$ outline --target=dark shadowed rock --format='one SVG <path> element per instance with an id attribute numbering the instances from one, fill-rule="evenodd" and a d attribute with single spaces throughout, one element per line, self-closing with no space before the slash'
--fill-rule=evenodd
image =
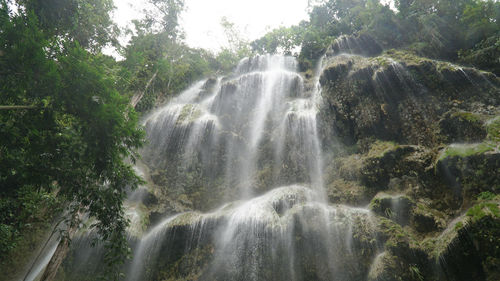
<path id="1" fill-rule="evenodd" d="M 327 55 L 334 55 L 344 53 L 351 54 L 355 54 L 365 56 L 372 56 L 379 55 L 383 50 L 381 46 L 368 34 L 362 34 L 358 35 L 349 35 L 341 36 L 337 38 L 327 51 Z"/>

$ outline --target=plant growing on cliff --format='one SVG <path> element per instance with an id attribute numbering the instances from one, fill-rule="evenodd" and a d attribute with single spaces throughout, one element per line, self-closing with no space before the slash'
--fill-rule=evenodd
<path id="1" fill-rule="evenodd" d="M 385 49 L 403 47 L 422 56 L 452 60 L 456 60 L 492 71 L 498 75 L 500 62 L 498 59 L 500 50 L 499 36 L 500 28 L 500 2 L 491 0 L 395 0 L 396 10 L 390 8 L 386 1 L 374 0 L 315 0 L 308 3 L 309 20 L 292 27 L 275 29 L 252 43 L 254 50 L 260 51 L 289 53 L 290 46 L 300 47 L 301 51 L 299 57 L 306 67 L 313 67 L 312 63 L 321 56 L 332 41 L 342 35 L 350 35 L 369 34 Z"/>
<path id="2" fill-rule="evenodd" d="M 71 234 L 77 230 L 82 213 L 96 218 L 95 229 L 108 250 L 104 261 L 113 267 L 123 262 L 129 250 L 124 233 L 128 224 L 122 204 L 127 188 L 135 188 L 141 181 L 125 158 L 136 159 L 135 149 L 142 145 L 143 133 L 137 126 L 137 116 L 126 98 L 118 93 L 114 76 L 108 73 L 106 57 L 90 52 L 99 49 L 101 37 L 97 34 L 89 34 L 86 38 L 95 44 L 80 45 L 78 36 L 65 33 L 68 37 L 58 35 L 50 24 L 45 25 L 45 10 L 36 5 L 43 3 L 34 1 L 20 1 L 17 14 L 11 11 L 6 0 L 1 0 L 0 5 L 0 84 L 1 90 L 0 105 L 14 106 L 0 112 L 0 196 L 3 202 L 1 209 L 15 217 L 15 223 L 8 217 L 0 216 L 1 242 L 8 249 L 15 250 L 20 233 L 29 230 L 29 225 L 36 222 L 32 214 L 43 211 L 46 215 L 42 220 L 47 221 L 60 214 L 48 212 L 51 200 L 59 200 L 67 211 L 67 236 L 63 236 L 55 255 L 42 279 L 49 280 L 53 278 L 67 250 Z M 51 24 L 69 28 L 64 21 Z M 102 26 L 106 31 L 107 21 L 103 18 Z M 7 253 L 2 251 L 2 262 Z M 117 271 L 109 271 L 111 275 Z"/>

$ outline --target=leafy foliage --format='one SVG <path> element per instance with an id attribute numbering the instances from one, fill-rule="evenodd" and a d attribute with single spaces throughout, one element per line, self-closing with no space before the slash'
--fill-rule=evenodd
<path id="1" fill-rule="evenodd" d="M 492 0 L 399 0 L 395 1 L 396 11 L 391 10 L 388 5 L 384 5 L 378 0 L 318 0 L 309 2 L 309 20 L 292 27 L 281 27 L 270 32 L 261 38 L 252 42 L 253 49 L 259 52 L 266 52 L 292 54 L 290 50 L 297 48 L 301 49 L 299 57 L 305 68 L 312 67 L 315 61 L 336 38 L 342 35 L 357 35 L 365 33 L 375 38 L 379 44 L 387 49 L 394 48 L 406 48 L 422 56 L 450 60 L 454 60 L 480 67 L 498 74 L 500 62 L 499 58 L 500 2 Z"/>
<path id="2" fill-rule="evenodd" d="M 33 12 L 38 20 L 40 29 L 45 33 L 68 41 L 77 42 L 84 48 L 97 52 L 105 45 L 109 43 L 117 44 L 116 36 L 118 35 L 119 31 L 111 19 L 110 13 L 114 7 L 113 0 L 96 0 L 92 1 L 82 0 L 20 0 L 17 1 L 20 8 Z"/>
<path id="3" fill-rule="evenodd" d="M 136 187 L 142 180 L 135 174 L 130 164 L 124 162 L 125 158 L 135 159 L 135 150 L 142 145 L 143 133 L 137 126 L 137 116 L 127 99 L 117 91 L 114 76 L 107 73 L 108 58 L 90 53 L 79 44 L 76 38 L 54 40 L 52 32 L 45 32 L 43 23 L 33 10 L 16 14 L 10 13 L 6 1 L 1 1 L 0 16 L 0 92 L 0 105 L 27 105 L 28 109 L 0 110 L 0 168 L 0 188 L 2 216 L 0 221 L 2 256 L 15 248 L 21 233 L 29 230 L 31 225 L 42 220 L 47 222 L 59 213 L 49 208 L 59 201 L 70 211 L 71 225 L 77 224 L 76 214 L 85 213 L 97 219 L 95 226 L 102 240 L 107 241 L 109 265 L 115 265 L 124 259 L 128 250 L 125 232 L 128 222 L 124 215 L 122 203 L 127 189 Z"/>
<path id="4" fill-rule="evenodd" d="M 196 80 L 217 70 L 234 66 L 234 60 L 225 61 L 225 52 L 219 55 L 221 59 L 216 59 L 213 54 L 205 50 L 190 48 L 183 41 L 183 35 L 178 23 L 178 17 L 184 6 L 184 2 L 179 0 L 151 0 L 149 1 L 156 9 L 148 12 L 148 16 L 143 20 L 134 22 L 134 34 L 128 44 L 122 51 L 125 60 L 119 63 L 118 78 L 119 90 L 129 96 L 143 93 L 144 95 L 135 108 L 140 112 L 144 112 L 152 108 L 157 101 L 166 99 L 179 92 Z M 162 16 L 153 17 L 158 14 Z"/>
<path id="5" fill-rule="evenodd" d="M 22 109 L 0 110 L 0 241 L 0 259 L 5 266 L 5 257 L 16 250 L 25 233 L 44 227 L 65 209 L 70 213 L 68 217 L 75 218 L 78 213 L 85 213 L 96 219 L 95 227 L 108 252 L 105 260 L 112 266 L 118 265 L 129 252 L 124 233 L 127 225 L 122 204 L 127 189 L 136 187 L 141 182 L 125 159 L 135 160 L 135 150 L 142 145 L 143 133 L 137 126 L 138 115 L 129 104 L 130 96 L 141 94 L 142 99 L 134 109 L 143 112 L 185 88 L 194 81 L 212 73 L 229 71 L 242 57 L 257 53 L 279 53 L 298 56 L 302 70 L 311 69 L 328 46 L 339 36 L 369 34 L 384 48 L 405 48 L 420 55 L 457 61 L 500 73 L 500 2 L 491 0 L 396 0 L 397 12 L 377 0 L 324 0 L 310 1 L 308 20 L 294 26 L 277 28 L 251 43 L 243 38 L 235 25 L 226 19 L 221 22 L 228 39 L 228 47 L 217 54 L 188 47 L 183 41 L 184 36 L 179 24 L 179 15 L 185 9 L 184 0 L 148 0 L 152 6 L 144 20 L 136 22 L 129 45 L 121 49 L 124 60 L 120 62 L 99 53 L 108 44 L 116 45 L 119 31 L 111 20 L 112 0 L 0 0 L 0 105 L 26 106 Z M 469 151 L 448 149 L 449 153 L 464 154 L 492 148 L 480 146 Z M 496 122 L 488 127 L 489 139 L 497 138 Z M 9 7 L 16 7 L 16 13 Z M 69 223 L 75 225 L 78 219 Z"/>

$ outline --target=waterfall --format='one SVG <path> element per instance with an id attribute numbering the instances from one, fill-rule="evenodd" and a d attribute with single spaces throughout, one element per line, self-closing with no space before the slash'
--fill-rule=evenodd
<path id="1" fill-rule="evenodd" d="M 207 95 L 206 80 L 198 82 L 164 107 L 153 113 L 144 122 L 146 129 L 149 145 L 143 153 L 145 162 L 161 168 L 166 168 L 170 165 L 164 162 L 174 159 L 185 159 L 181 164 L 186 169 L 190 169 L 201 160 L 203 170 L 217 170 L 217 166 L 224 166 L 225 185 L 237 187 L 237 198 L 250 198 L 256 194 L 255 186 L 255 175 L 259 161 L 273 161 L 274 182 L 285 184 L 300 182 L 321 190 L 321 154 L 316 125 L 316 118 L 319 93 L 316 84 L 312 91 L 305 91 L 303 78 L 297 71 L 297 61 L 292 57 L 266 55 L 242 60 L 236 68 L 234 76 L 219 78 Z M 290 180 L 284 179 L 287 165 L 293 165 L 298 177 Z M 214 155 L 213 151 L 223 151 L 222 155 Z M 270 159 L 266 153 L 273 155 L 275 159 Z M 284 150 L 297 152 L 284 154 Z"/>
<path id="2" fill-rule="evenodd" d="M 232 75 L 199 81 L 145 117 L 142 121 L 146 131 L 147 145 L 141 152 L 143 158 L 137 170 L 150 183 L 131 193 L 126 205 L 131 224 L 129 231 L 133 258 L 123 269 L 126 281 L 151 280 L 353 280 L 366 279 L 372 262 L 379 253 L 372 214 L 366 209 L 329 204 L 323 184 L 323 153 L 317 126 L 318 109 L 322 103 L 319 77 L 323 69 L 323 57 L 319 60 L 314 77 L 306 80 L 298 70 L 298 63 L 294 57 L 265 55 L 241 60 Z M 153 222 L 145 232 L 142 217 L 148 212 L 143 204 L 148 192 L 156 195 L 159 202 L 154 205 L 155 210 L 165 210 L 167 201 L 177 209 L 166 213 L 158 223 Z M 80 263 L 69 267 L 68 274 L 75 281 L 82 277 L 69 272 L 76 268 L 82 276 L 81 265 L 87 262 L 96 271 L 97 261 L 92 261 L 84 243 L 81 249 L 74 249 L 72 258 Z"/>
<path id="3" fill-rule="evenodd" d="M 321 90 L 319 79 L 323 66 L 321 58 L 309 87 L 297 69 L 297 60 L 292 57 L 266 55 L 241 60 L 232 76 L 198 82 L 164 106 L 149 115 L 144 121 L 149 144 L 142 152 L 145 164 L 154 169 L 166 170 L 169 177 L 176 178 L 169 184 L 182 185 L 185 171 L 197 171 L 205 181 L 224 186 L 224 197 L 236 200 L 210 212 L 202 213 L 195 211 L 178 214 L 166 218 L 141 239 L 134 249 L 134 259 L 127 273 L 127 280 L 155 280 L 161 270 L 177 265 L 183 267 L 186 275 L 194 274 L 202 280 L 301 280 L 308 278 L 323 280 L 346 280 L 367 275 L 370 262 L 376 254 L 373 233 L 370 213 L 364 209 L 328 205 L 323 185 L 323 159 L 316 118 L 321 100 Z M 268 168 L 271 179 L 262 184 L 259 177 Z M 363 243 L 364 253 L 359 249 Z"/>

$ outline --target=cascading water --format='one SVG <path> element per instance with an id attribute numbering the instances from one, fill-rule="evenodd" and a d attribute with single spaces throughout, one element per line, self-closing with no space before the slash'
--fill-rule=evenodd
<path id="1" fill-rule="evenodd" d="M 143 152 L 144 162 L 152 169 L 174 170 L 166 176 L 177 179 L 169 184 L 182 184 L 185 173 L 194 171 L 208 182 L 225 186 L 224 197 L 228 199 L 240 199 L 209 213 L 189 212 L 175 215 L 164 220 L 141 239 L 134 250 L 134 259 L 127 273 L 127 280 L 156 280 L 163 273 L 162 278 L 196 277 L 201 280 L 303 280 L 311 278 L 318 280 L 348 280 L 366 276 L 376 252 L 370 215 L 367 210 L 347 207 L 327 205 L 323 189 L 321 145 L 318 136 L 316 117 L 321 91 L 319 80 L 321 60 L 311 87 L 307 87 L 302 77 L 297 71 L 297 62 L 293 57 L 267 56 L 241 60 L 233 76 L 198 82 L 162 108 L 151 114 L 144 122 L 149 143 Z M 266 181 L 260 178 L 266 169 Z"/>
<path id="2" fill-rule="evenodd" d="M 129 241 L 133 250 L 133 260 L 126 265 L 123 271 L 128 281 L 149 280 L 365 280 L 378 251 L 372 217 L 368 210 L 339 205 L 328 205 L 323 185 L 323 160 L 316 119 L 321 99 L 319 76 L 323 70 L 321 58 L 314 77 L 308 81 L 298 72 L 296 58 L 268 55 L 242 60 L 232 76 L 210 79 L 198 82 L 144 119 L 148 143 L 142 152 L 143 162 L 137 168 L 150 184 L 131 193 L 126 205 L 131 222 Z M 80 265 L 88 264 L 96 273 L 98 261 L 92 260 L 84 238 L 77 243 L 82 249 L 74 249 L 71 260 L 79 261 L 77 265 L 68 265 L 69 276 L 75 280 L 79 279 Z M 153 212 L 144 205 L 152 205 L 156 213 L 163 214 L 163 220 L 152 221 Z M 146 203 L 149 192 L 155 195 L 157 203 Z M 150 229 L 143 235 L 145 220 L 149 215 Z"/>
<path id="3" fill-rule="evenodd" d="M 163 108 L 154 113 L 144 122 L 150 144 L 144 151 L 145 162 L 166 169 L 172 163 L 181 163 L 188 170 L 201 161 L 203 171 L 215 171 L 217 166 L 224 166 L 225 185 L 238 187 L 238 198 L 250 198 L 255 192 L 255 175 L 259 161 L 273 162 L 273 172 L 274 182 L 290 183 L 301 182 L 316 187 L 322 186 L 321 173 L 321 155 L 316 126 L 316 113 L 319 93 L 316 88 L 311 91 L 304 91 L 304 81 L 296 70 L 297 64 L 294 58 L 277 56 L 262 56 L 254 58 L 242 60 L 235 71 L 235 76 L 217 80 L 210 94 L 204 88 L 207 81 L 202 81 L 197 83 Z M 290 181 L 284 180 L 287 166 L 292 166 L 297 177 Z M 178 162 L 171 159 L 184 159 Z M 273 155 L 272 160 L 266 153 Z"/>
<path id="4" fill-rule="evenodd" d="M 493 167 L 497 164 L 498 144 L 495 128 L 498 122 L 498 80 L 493 74 L 393 51 L 384 52 L 368 35 L 337 38 L 318 62 L 314 75 L 297 72 L 297 61 L 291 57 L 266 55 L 242 60 L 232 75 L 200 81 L 144 118 L 143 122 L 147 135 L 147 145 L 141 152 L 143 160 L 136 162 L 136 170 L 148 183 L 129 193 L 124 212 L 131 222 L 127 238 L 134 257 L 121 268 L 126 280 L 339 280 L 446 280 L 451 279 L 481 280 L 483 266 L 477 257 L 459 255 L 476 252 L 477 245 L 469 240 L 469 212 L 463 215 L 464 192 L 481 189 L 484 182 L 493 187 L 499 181 L 483 173 L 484 165 L 471 174 L 462 164 L 487 163 Z M 90 218 L 72 243 L 70 251 L 58 273 L 58 280 L 97 280 L 104 270 L 104 247 L 89 247 L 96 234 Z M 26 280 L 37 280 L 53 253 L 58 240 L 57 236 L 26 269 Z M 361 206 L 369 205 L 370 210 L 331 203 L 339 202 Z M 482 186 L 470 185 L 469 175 L 474 175 Z M 451 220 L 459 211 L 463 214 L 455 220 Z M 462 128 L 474 129 L 466 134 Z M 443 150 L 442 140 L 449 145 Z"/>

